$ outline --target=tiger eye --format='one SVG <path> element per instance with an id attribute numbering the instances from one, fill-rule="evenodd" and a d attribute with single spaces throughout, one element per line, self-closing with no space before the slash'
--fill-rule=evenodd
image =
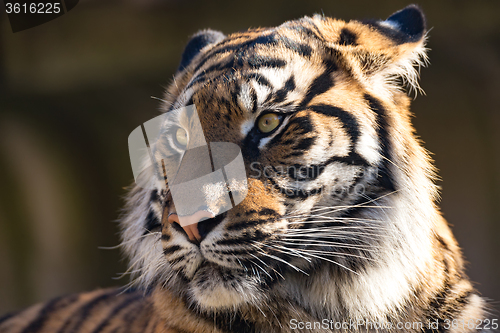
<path id="1" fill-rule="evenodd" d="M 257 124 L 259 130 L 263 133 L 268 133 L 272 131 L 278 127 L 280 123 L 280 119 L 277 114 L 272 113 L 268 113 L 260 117 Z"/>
<path id="2" fill-rule="evenodd" d="M 182 128 L 178 128 L 176 132 L 176 136 L 175 137 L 177 145 L 181 147 L 181 148 L 185 148 L 187 146 L 188 140 L 187 131 Z"/>

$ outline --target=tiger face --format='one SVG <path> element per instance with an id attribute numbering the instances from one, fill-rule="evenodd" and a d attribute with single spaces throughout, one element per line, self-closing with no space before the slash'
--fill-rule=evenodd
<path id="1" fill-rule="evenodd" d="M 208 214 L 203 220 L 181 228 L 174 203 L 168 190 L 157 189 L 152 191 L 135 188 L 129 200 L 130 210 L 124 224 L 124 243 L 140 282 L 149 286 L 160 285 L 176 293 L 194 307 L 209 311 L 262 305 L 273 295 L 285 295 L 298 286 L 328 274 L 341 282 L 363 274 L 383 261 L 383 247 L 394 249 L 391 245 L 397 235 L 397 221 L 388 221 L 385 206 L 406 189 L 404 163 L 409 163 L 413 141 L 408 143 L 403 138 L 412 136 L 407 114 L 408 98 L 400 90 L 401 78 L 417 89 L 415 66 L 424 60 L 425 21 L 418 7 L 410 6 L 383 21 L 344 21 L 318 16 L 287 22 L 275 28 L 261 28 L 228 35 L 208 30 L 196 34 L 187 46 L 173 83 L 166 94 L 164 108 L 166 112 L 195 104 L 206 141 L 235 143 L 241 150 L 247 178 L 248 192 L 244 200 L 234 208 L 221 214 Z M 189 137 L 190 128 L 186 125 L 183 140 Z"/>

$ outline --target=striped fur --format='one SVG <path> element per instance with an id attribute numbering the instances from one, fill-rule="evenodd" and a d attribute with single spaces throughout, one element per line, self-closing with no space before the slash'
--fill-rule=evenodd
<path id="1" fill-rule="evenodd" d="M 176 211 L 168 190 L 131 189 L 122 223 L 123 248 L 131 260 L 130 270 L 140 291 L 124 293 L 106 290 L 61 298 L 0 319 L 0 332 L 287 332 L 310 330 L 294 330 L 292 322 L 321 322 L 324 318 L 336 322 L 362 321 L 387 325 L 378 332 L 400 331 L 386 326 L 401 323 L 423 323 L 423 328 L 405 329 L 406 332 L 432 332 L 428 322 L 438 322 L 438 332 L 469 332 L 473 329 L 446 329 L 447 320 L 480 320 L 486 317 L 485 306 L 465 274 L 461 252 L 447 224 L 436 205 L 437 189 L 433 182 L 435 172 L 428 155 L 416 138 L 410 121 L 409 100 L 402 88 L 419 89 L 416 68 L 425 63 L 425 19 L 417 6 L 410 6 L 383 21 L 344 21 L 318 16 L 287 22 L 275 28 L 259 28 L 226 36 L 210 30 L 199 32 L 188 44 L 174 82 L 167 91 L 163 106 L 166 112 L 195 103 L 208 142 L 234 142 L 241 148 L 248 175 L 249 193 L 243 202 L 233 209 L 199 225 L 205 236 L 199 245 L 191 242 L 180 227 L 167 222 L 166 216 Z M 259 131 L 256 122 L 265 113 L 276 113 L 281 121 L 278 128 L 268 134 Z M 320 328 L 312 331 L 331 332 L 336 330 Z M 349 332 L 367 331 L 362 327 Z"/>

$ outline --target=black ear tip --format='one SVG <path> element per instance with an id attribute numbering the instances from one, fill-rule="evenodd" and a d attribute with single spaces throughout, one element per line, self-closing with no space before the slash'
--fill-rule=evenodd
<path id="1" fill-rule="evenodd" d="M 399 30 L 408 36 L 409 39 L 413 39 L 417 40 L 422 37 L 426 30 L 426 19 L 424 14 L 420 7 L 414 4 L 412 4 L 397 12 L 391 15 L 386 21 L 386 22 L 395 26 Z"/>
<path id="2" fill-rule="evenodd" d="M 182 70 L 188 66 L 196 55 L 207 45 L 216 43 L 224 39 L 225 35 L 218 31 L 208 29 L 200 31 L 194 35 L 190 40 L 186 46 L 182 55 L 181 62 L 179 66 L 178 71 Z"/>

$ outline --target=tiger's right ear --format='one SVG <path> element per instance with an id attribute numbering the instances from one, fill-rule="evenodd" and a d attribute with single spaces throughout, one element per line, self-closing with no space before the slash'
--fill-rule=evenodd
<path id="1" fill-rule="evenodd" d="M 223 33 L 209 29 L 200 31 L 193 36 L 188 43 L 183 52 L 180 64 L 176 72 L 184 71 L 183 70 L 188 67 L 195 57 L 208 45 L 218 43 L 226 37 Z"/>

